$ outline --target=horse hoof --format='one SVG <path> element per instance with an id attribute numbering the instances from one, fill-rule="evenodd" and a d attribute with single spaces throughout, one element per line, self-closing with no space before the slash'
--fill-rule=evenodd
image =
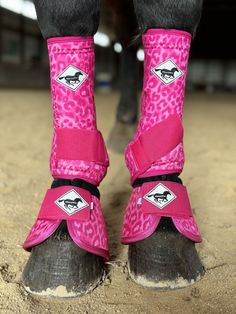
<path id="1" fill-rule="evenodd" d="M 205 272 L 196 250 L 194 242 L 186 238 L 179 233 L 172 222 L 171 218 L 162 218 L 158 227 L 154 233 L 146 239 L 129 245 L 128 258 L 128 267 L 130 276 L 132 280 L 143 287 L 158 290 L 170 290 L 187 287 L 201 279 Z"/>
<path id="2" fill-rule="evenodd" d="M 73 242 L 68 233 L 66 223 L 62 221 L 62 223 L 53 235 L 41 244 L 36 246 L 32 249 L 30 257 L 23 271 L 22 278 L 24 288 L 30 293 L 42 296 L 53 297 L 74 297 L 81 296 L 88 293 L 98 286 L 102 279 L 104 271 L 104 263 L 103 258 L 85 251 L 81 249 Z"/>
<path id="3" fill-rule="evenodd" d="M 126 147 L 133 137 L 136 128 L 136 124 L 128 125 L 130 124 L 125 124 L 118 122 L 116 122 L 109 136 L 108 142 L 107 144 L 108 148 L 117 153 L 123 154 Z"/>

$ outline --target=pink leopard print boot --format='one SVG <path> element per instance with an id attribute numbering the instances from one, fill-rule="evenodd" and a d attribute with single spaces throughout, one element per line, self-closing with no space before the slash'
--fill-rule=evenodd
<path id="1" fill-rule="evenodd" d="M 141 118 L 134 138 L 126 150 L 126 162 L 131 175 L 131 183 L 134 188 L 125 212 L 122 234 L 122 243 L 129 244 L 128 262 L 131 278 L 136 282 L 144 286 L 159 289 L 172 289 L 186 286 L 193 283 L 203 275 L 204 271 L 193 243 L 202 241 L 196 222 L 191 209 L 186 188 L 179 177 L 184 165 L 183 134 L 182 119 L 187 68 L 191 39 L 191 35 L 187 32 L 175 30 L 150 29 L 143 36 L 143 41 L 145 54 L 144 71 L 144 82 L 142 96 Z"/>
<path id="2" fill-rule="evenodd" d="M 109 260 L 107 234 L 100 203 L 100 195 L 97 187 L 105 176 L 109 162 L 107 153 L 101 133 L 97 130 L 94 100 L 94 46 L 93 37 L 64 37 L 48 39 L 48 47 L 50 63 L 51 89 L 53 108 L 54 133 L 50 163 L 51 172 L 54 179 L 52 186 L 47 192 L 36 220 L 24 244 L 24 249 L 31 251 L 31 255 L 23 273 L 23 284 L 28 291 L 36 294 L 65 297 L 75 296 L 84 294 L 96 287 L 100 281 L 103 274 L 103 268 L 104 260 Z M 63 291 L 60 291 L 59 287 L 63 287 Z"/>

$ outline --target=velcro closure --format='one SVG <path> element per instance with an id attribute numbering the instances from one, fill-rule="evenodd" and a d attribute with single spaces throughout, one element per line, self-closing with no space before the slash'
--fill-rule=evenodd
<path id="1" fill-rule="evenodd" d="M 157 124 L 139 136 L 137 140 L 133 142 L 130 146 L 131 151 L 139 171 L 146 171 L 152 164 L 156 162 L 161 158 L 171 152 L 176 146 L 182 142 L 183 138 L 183 129 L 182 124 L 177 114 L 170 116 L 165 120 Z"/>
<path id="2" fill-rule="evenodd" d="M 61 129 L 55 129 L 57 141 L 57 159 L 74 160 L 79 160 L 91 162 L 95 162 L 102 165 L 107 166 L 109 165 L 109 161 L 108 156 L 103 138 L 100 132 L 96 130 L 91 131 L 78 129 Z"/>
<path id="3" fill-rule="evenodd" d="M 49 189 L 47 192 L 43 201 L 38 217 L 38 219 L 55 220 L 70 220 L 87 221 L 90 217 L 90 213 L 93 208 L 93 204 L 91 194 L 90 192 L 81 188 L 74 186 L 62 186 L 57 188 Z"/>
<path id="4" fill-rule="evenodd" d="M 182 218 L 187 218 L 192 217 L 192 212 L 190 203 L 186 187 L 181 184 L 173 182 L 167 181 L 159 181 L 155 182 L 149 182 L 142 185 L 140 192 L 140 199 L 143 199 L 140 202 L 140 206 L 142 206 L 142 212 L 146 214 L 154 214 L 158 216 Z"/>

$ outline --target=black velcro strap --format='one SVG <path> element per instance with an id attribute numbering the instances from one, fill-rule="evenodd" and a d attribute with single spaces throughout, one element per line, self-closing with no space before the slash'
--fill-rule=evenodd
<path id="1" fill-rule="evenodd" d="M 94 185 L 84 180 L 80 179 L 76 179 L 68 180 L 70 179 L 57 178 L 59 179 L 54 179 L 54 181 L 52 183 L 51 188 L 56 188 L 62 186 L 74 186 L 82 188 L 88 191 L 93 195 L 99 199 L 100 199 L 100 193 L 97 187 Z"/>
<path id="2" fill-rule="evenodd" d="M 182 180 L 179 178 L 179 174 L 177 173 L 173 173 L 175 174 L 170 174 L 155 176 L 146 177 L 142 178 L 137 178 L 134 182 L 132 186 L 133 186 L 133 188 L 139 187 L 143 185 L 143 184 L 147 182 L 160 181 L 169 181 L 178 183 L 182 184 Z"/>

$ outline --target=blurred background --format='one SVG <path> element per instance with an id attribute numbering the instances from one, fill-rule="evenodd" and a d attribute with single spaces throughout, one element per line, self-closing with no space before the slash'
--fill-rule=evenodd
<path id="1" fill-rule="evenodd" d="M 41 88 L 49 86 L 48 58 L 46 44 L 41 35 L 38 27 L 33 3 L 29 0 L 0 0 L 0 87 Z M 233 36 L 233 32 L 236 15 L 236 2 L 233 0 L 205 0 L 202 18 L 195 40 L 192 46 L 191 57 L 189 65 L 188 80 L 188 89 L 193 90 L 198 89 L 202 89 L 208 92 L 225 90 L 231 92 L 236 91 L 236 51 L 235 40 Z M 95 38 L 96 48 L 96 86 L 102 90 L 107 91 L 117 86 L 119 74 L 120 55 L 122 48 L 119 42 L 117 42 L 112 30 L 112 16 L 107 6 L 103 4 L 100 29 Z M 144 55 L 141 46 L 137 53 L 140 69 L 140 79 L 142 76 L 142 63 Z"/>
<path id="2" fill-rule="evenodd" d="M 108 5 L 112 0 L 102 0 L 102 10 L 100 28 L 95 37 L 96 55 L 95 95 L 98 123 L 98 127 L 102 132 L 109 151 L 110 165 L 108 173 L 101 185 L 102 206 L 108 229 L 110 249 L 112 260 L 109 264 L 109 275 L 101 286 L 92 294 L 78 300 L 62 300 L 33 298 L 23 291 L 21 284 L 21 275 L 23 267 L 29 255 L 22 250 L 21 246 L 35 219 L 46 189 L 51 183 L 48 161 L 50 152 L 52 133 L 52 114 L 49 84 L 49 67 L 46 43 L 42 38 L 38 27 L 33 2 L 28 0 L 0 0 L 0 198 L 0 313 L 22 313 L 26 314 L 41 313 L 122 313 L 127 314 L 140 313 L 197 314 L 235 313 L 235 284 L 233 275 L 235 271 L 235 239 L 236 149 L 235 141 L 236 129 L 236 50 L 234 33 L 236 16 L 236 0 L 205 0 L 201 23 L 192 46 L 188 74 L 187 94 L 185 101 L 184 124 L 185 134 L 184 139 L 186 160 L 184 172 L 180 175 L 188 189 L 192 205 L 204 240 L 199 249 L 206 272 L 204 279 L 191 287 L 170 292 L 158 292 L 137 287 L 127 276 L 127 248 L 120 245 L 120 234 L 123 216 L 131 191 L 128 172 L 125 166 L 123 150 L 135 131 L 136 125 L 117 123 L 116 112 L 119 101 L 119 77 L 122 72 L 122 46 L 115 35 L 113 25 L 115 20 Z M 142 70 L 144 54 L 140 44 L 134 55 L 134 61 L 137 57 L 139 91 L 142 85 Z M 129 108 L 133 99 L 137 109 L 137 93 L 133 93 L 123 80 L 124 94 L 129 95 L 127 103 Z M 136 77 L 129 66 L 130 77 Z"/>

